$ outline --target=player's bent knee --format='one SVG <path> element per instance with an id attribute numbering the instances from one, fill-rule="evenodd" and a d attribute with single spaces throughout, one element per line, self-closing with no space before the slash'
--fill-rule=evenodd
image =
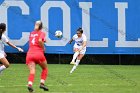
<path id="1" fill-rule="evenodd" d="M 7 68 L 9 68 L 10 64 L 8 63 L 7 63 L 3 65 Z"/>

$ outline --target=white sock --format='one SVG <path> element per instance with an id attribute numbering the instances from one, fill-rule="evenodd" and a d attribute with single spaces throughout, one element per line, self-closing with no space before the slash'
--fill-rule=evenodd
<path id="1" fill-rule="evenodd" d="M 80 62 L 81 61 L 77 59 L 75 65 L 78 66 Z"/>
<path id="2" fill-rule="evenodd" d="M 45 80 L 41 79 L 40 82 L 42 84 L 46 83 L 45 82 Z"/>
<path id="3" fill-rule="evenodd" d="M 72 62 L 75 62 L 76 59 L 79 54 L 79 52 L 75 52 L 73 56 Z"/>
<path id="4" fill-rule="evenodd" d="M 32 84 L 32 81 L 29 81 L 28 83 L 28 87 L 30 84 L 32 87 L 33 82 Z"/>
<path id="5" fill-rule="evenodd" d="M 80 60 L 76 60 L 76 64 L 75 64 L 70 72 L 71 73 L 76 69 L 80 62 Z"/>
<path id="6" fill-rule="evenodd" d="M 3 65 L 1 66 L 0 67 L 0 72 L 1 72 L 5 69 L 7 68 Z"/>
<path id="7" fill-rule="evenodd" d="M 70 72 L 71 73 L 75 70 L 77 66 L 75 65 L 74 65 Z"/>

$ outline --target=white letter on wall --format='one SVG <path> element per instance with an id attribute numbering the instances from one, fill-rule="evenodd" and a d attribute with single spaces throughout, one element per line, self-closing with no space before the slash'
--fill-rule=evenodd
<path id="1" fill-rule="evenodd" d="M 115 42 L 115 46 L 118 47 L 140 47 L 140 38 L 138 38 L 138 41 L 126 41 L 126 20 L 125 9 L 128 8 L 128 3 L 126 2 L 121 3 L 123 2 L 115 2 L 115 8 L 119 9 L 118 10 L 118 41 Z"/>
<path id="2" fill-rule="evenodd" d="M 45 29 L 47 30 L 47 38 L 46 36 L 47 40 L 47 46 L 65 46 L 68 42 L 69 39 L 70 41 L 70 34 L 71 36 L 70 31 L 70 9 L 67 4 L 63 1 L 46 1 L 41 8 L 41 19 L 44 25 L 45 25 Z M 49 37 L 49 30 L 50 32 L 49 25 L 49 9 L 54 7 L 57 7 L 62 9 L 63 13 L 63 36 L 67 38 L 65 40 L 61 39 L 63 40 L 51 40 Z M 55 14 L 54 16 L 56 16 Z M 55 23 L 55 20 L 54 21 Z"/>
<path id="3" fill-rule="evenodd" d="M 80 2 L 80 8 L 82 8 L 82 27 L 84 31 L 84 32 L 86 35 L 88 39 L 87 46 L 88 47 L 108 47 L 108 38 L 103 38 L 103 41 L 90 41 L 90 8 L 92 8 L 92 2 Z"/>
<path id="4" fill-rule="evenodd" d="M 8 8 L 12 6 L 19 6 L 17 7 L 21 8 L 22 12 L 22 14 L 27 15 L 29 15 L 29 6 L 28 8 L 27 3 L 26 5 L 24 1 L 10 0 L 12 1 L 8 0 L 6 0 L 1 4 L 0 9 L 0 15 L 1 19 L 0 17 L 0 22 L 2 22 L 6 24 L 7 26 L 8 28 L 8 23 L 7 20 L 8 22 L 7 15 L 8 15 L 7 12 Z M 14 43 L 16 45 L 22 46 L 26 44 L 28 41 L 27 36 L 29 36 L 29 32 L 22 32 L 22 37 L 18 40 L 11 40 L 9 37 L 10 42 Z M 7 31 L 5 33 L 8 37 L 8 29 L 7 27 Z"/>

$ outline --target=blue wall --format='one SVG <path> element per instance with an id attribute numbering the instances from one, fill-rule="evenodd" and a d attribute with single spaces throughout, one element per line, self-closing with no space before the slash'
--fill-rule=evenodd
<path id="1" fill-rule="evenodd" d="M 8 27 L 7 28 L 7 34 L 11 42 L 21 47 L 27 52 L 28 48 L 28 37 L 29 33 L 33 30 L 34 26 L 34 22 L 37 20 L 42 20 L 44 24 L 44 30 L 47 34 L 47 40 L 48 38 L 51 40 L 48 40 L 48 44 L 46 44 L 46 53 L 56 53 L 69 54 L 73 53 L 72 48 L 74 43 L 72 43 L 72 45 L 67 44 L 71 37 L 76 33 L 76 29 L 79 27 L 83 27 L 84 31 L 84 32 L 88 37 L 87 54 L 139 54 L 140 52 L 140 41 L 139 43 L 138 39 L 140 36 L 140 22 L 139 24 L 140 16 L 140 0 L 22 0 L 0 0 L 0 22 L 7 22 Z M 63 31 L 64 35 L 62 39 L 61 40 L 54 37 L 55 30 L 59 30 Z M 18 51 L 8 46 L 5 47 L 6 52 L 12 52 L 16 53 Z M 125 9 L 125 14 L 122 10 L 120 14 L 121 15 L 120 19 L 119 18 L 118 13 L 119 15 L 119 10 L 116 6 L 115 8 L 115 3 L 118 4 L 119 8 Z M 42 16 L 45 15 L 43 14 L 48 15 L 48 19 Z M 53 6 L 47 10 L 48 9 L 44 7 L 46 7 L 50 6 L 48 5 Z M 122 23 L 121 17 L 124 21 L 124 25 Z M 119 24 L 121 25 L 122 29 L 119 29 Z M 19 7 L 20 3 L 23 8 Z M 103 43 L 103 38 L 106 38 L 104 42 Z M 22 36 L 23 40 L 19 40 Z M 21 35 L 26 32 L 26 35 Z M 121 21 L 120 24 L 118 20 L 121 20 Z M 118 45 L 117 46 L 117 41 L 119 41 Z M 122 14 L 124 13 L 125 15 L 124 17 Z M 85 22 L 84 20 L 89 20 Z M 131 41 L 132 42 L 127 42 L 127 41 Z M 125 41 L 124 39 L 123 37 L 125 37 Z M 82 4 L 82 6 L 79 5 Z M 13 2 L 14 4 L 11 3 Z M 89 12 L 88 10 L 89 7 Z M 20 41 L 15 41 L 18 40 Z"/>

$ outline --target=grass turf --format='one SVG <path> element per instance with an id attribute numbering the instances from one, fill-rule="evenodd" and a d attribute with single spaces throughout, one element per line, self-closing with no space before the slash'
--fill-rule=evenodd
<path id="1" fill-rule="evenodd" d="M 50 64 L 48 65 L 49 69 L 49 73 L 46 84 L 48 87 L 50 91 L 46 93 L 139 93 L 140 89 L 140 66 L 129 66 L 109 65 L 79 65 L 77 70 L 74 73 L 70 74 L 69 73 L 72 67 L 72 65 L 66 65 Z M 0 93 L 28 93 L 26 86 L 27 82 L 28 72 L 28 70 L 24 64 L 12 64 L 11 66 L 0 75 Z M 44 93 L 44 91 L 39 89 L 40 74 L 41 70 L 39 66 L 37 66 L 36 69 L 36 74 L 35 81 L 33 87 L 35 91 L 34 93 Z"/>

